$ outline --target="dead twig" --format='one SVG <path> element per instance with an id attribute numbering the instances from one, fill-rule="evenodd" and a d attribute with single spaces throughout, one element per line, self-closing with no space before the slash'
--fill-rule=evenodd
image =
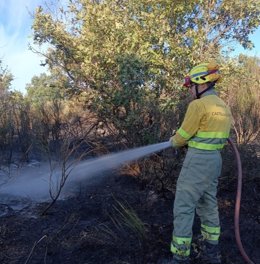
<path id="1" fill-rule="evenodd" d="M 47 238 L 47 235 L 45 235 L 36 242 L 34 244 L 26 260 L 24 264 L 28 264 L 29 263 L 29 259 L 30 260 L 34 250 L 39 243 L 44 239 Z"/>

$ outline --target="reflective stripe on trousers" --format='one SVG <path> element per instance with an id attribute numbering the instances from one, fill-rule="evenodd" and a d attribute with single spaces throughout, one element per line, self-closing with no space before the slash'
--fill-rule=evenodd
<path id="1" fill-rule="evenodd" d="M 171 245 L 171 252 L 176 255 L 183 257 L 188 257 L 190 254 L 191 238 L 179 237 L 177 237 L 173 235 Z"/>
<path id="2" fill-rule="evenodd" d="M 220 228 L 219 226 L 215 227 L 209 226 L 202 224 L 201 225 L 201 233 L 203 237 L 203 239 L 208 241 L 209 243 L 213 244 L 217 244 L 219 239 L 220 233 Z"/>

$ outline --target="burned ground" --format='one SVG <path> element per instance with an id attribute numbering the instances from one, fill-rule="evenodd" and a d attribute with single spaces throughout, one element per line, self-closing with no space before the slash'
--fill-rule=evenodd
<path id="1" fill-rule="evenodd" d="M 56 202 L 46 215 L 41 215 L 47 204 L 41 203 L 18 212 L 12 210 L 2 203 L 1 209 L 6 210 L 6 214 L 0 218 L 0 263 L 5 264 L 39 263 L 54 264 L 96 264 L 100 263 L 143 264 L 159 263 L 162 259 L 170 257 L 169 247 L 172 230 L 172 202 L 174 198 L 174 193 L 167 190 L 163 194 L 155 189 L 144 185 L 139 178 L 123 174 L 111 173 L 98 183 L 87 186 L 75 197 L 65 200 Z M 260 254 L 259 250 L 260 240 L 260 181 L 259 168 L 256 157 L 251 155 L 244 157 L 244 168 L 245 174 L 243 182 L 243 191 L 241 205 L 240 225 L 241 237 L 245 250 L 254 263 L 260 263 Z M 235 175 L 235 167 L 229 163 L 233 160 L 227 158 L 220 181 L 218 195 L 222 229 L 221 242 L 221 250 L 224 264 L 239 264 L 245 263 L 236 245 L 234 231 L 234 211 L 236 192 L 236 178 L 229 175 Z M 194 229 L 194 235 L 195 239 L 193 245 L 196 249 L 196 238 L 199 233 L 199 221 L 195 218 Z M 197 260 L 193 259 L 191 263 L 201 263 Z"/>

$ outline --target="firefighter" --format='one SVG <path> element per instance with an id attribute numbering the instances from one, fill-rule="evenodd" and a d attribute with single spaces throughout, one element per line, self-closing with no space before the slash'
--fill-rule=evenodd
<path id="1" fill-rule="evenodd" d="M 191 91 L 194 100 L 189 105 L 182 124 L 174 136 L 169 139 L 173 147 L 180 147 L 188 144 L 188 149 L 177 183 L 173 213 L 174 217 L 173 222 L 173 233 L 171 245 L 171 251 L 174 257 L 167 263 L 176 264 L 185 264 L 189 263 L 190 250 L 192 237 L 192 229 L 194 218 L 195 210 L 200 219 L 202 240 L 201 263 L 208 264 L 217 264 L 221 263 L 220 253 L 218 247 L 220 232 L 220 225 L 217 200 L 216 197 L 218 181 L 222 166 L 222 160 L 220 151 L 224 146 L 229 136 L 231 124 L 231 113 L 229 107 L 218 96 L 214 88 L 216 83 L 220 80 L 219 66 L 214 62 L 200 64 L 193 68 L 185 79 L 184 85 Z"/>

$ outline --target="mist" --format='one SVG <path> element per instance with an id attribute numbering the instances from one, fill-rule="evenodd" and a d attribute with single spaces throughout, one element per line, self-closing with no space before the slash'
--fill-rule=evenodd
<path id="1" fill-rule="evenodd" d="M 21 168 L 12 168 L 9 174 L 4 175 L 2 174 L 0 178 L 0 195 L 12 196 L 30 199 L 37 202 L 41 202 L 50 200 L 50 189 L 51 187 L 54 194 L 58 187 L 61 180 L 61 168 L 57 162 L 51 171 L 48 163 L 35 162 L 30 164 L 31 165 Z M 86 184 L 91 184 L 92 181 L 97 181 L 110 174 L 104 174 L 104 172 L 110 171 L 130 162 L 152 154 L 153 153 L 157 152 L 169 147 L 171 145 L 169 141 L 165 142 L 137 148 L 110 154 L 89 160 L 81 161 L 73 167 L 70 173 L 60 196 L 61 199 L 73 195 L 77 190 L 77 186 L 83 183 Z"/>

